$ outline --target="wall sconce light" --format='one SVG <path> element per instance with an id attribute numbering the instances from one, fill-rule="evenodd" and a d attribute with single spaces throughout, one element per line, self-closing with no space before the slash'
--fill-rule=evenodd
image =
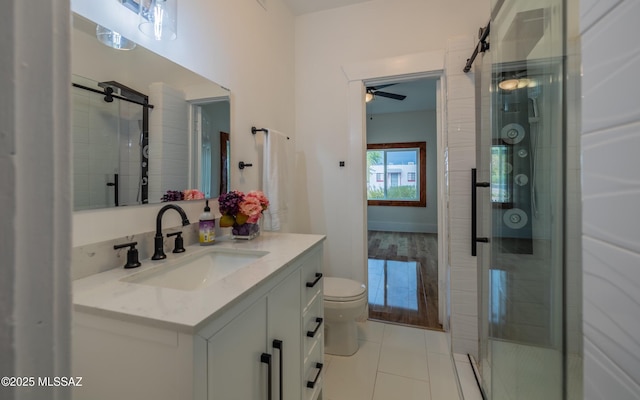
<path id="1" fill-rule="evenodd" d="M 98 40 L 103 44 L 109 47 L 119 50 L 131 50 L 136 47 L 136 43 L 124 37 L 120 34 L 110 29 L 104 27 L 100 25 L 96 25 L 96 36 Z"/>
<path id="2" fill-rule="evenodd" d="M 139 25 L 139 30 L 149 37 L 158 41 L 167 40 L 175 40 L 177 36 L 177 0 L 140 0 Z"/>

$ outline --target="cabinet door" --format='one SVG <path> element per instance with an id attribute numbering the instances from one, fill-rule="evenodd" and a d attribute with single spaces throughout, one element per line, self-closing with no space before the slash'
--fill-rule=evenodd
<path id="1" fill-rule="evenodd" d="M 269 340 L 268 345 L 272 350 L 274 366 L 273 382 L 274 388 L 274 399 L 280 399 L 280 362 L 283 368 L 282 381 L 283 400 L 299 400 L 301 395 L 302 380 L 301 367 L 301 307 L 300 270 L 298 269 L 272 290 L 268 296 L 268 324 Z M 273 340 L 282 340 L 282 351 L 273 348 Z"/>
<path id="2" fill-rule="evenodd" d="M 266 350 L 267 304 L 266 298 L 262 298 L 228 324 L 209 339 L 207 354 L 208 358 L 208 400 L 242 400 L 267 399 L 268 386 L 267 382 L 268 366 L 261 362 L 261 355 Z"/>

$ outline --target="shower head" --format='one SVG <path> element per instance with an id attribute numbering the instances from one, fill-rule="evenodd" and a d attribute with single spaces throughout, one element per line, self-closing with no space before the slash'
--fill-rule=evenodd
<path id="1" fill-rule="evenodd" d="M 537 100 L 540 94 L 540 85 L 534 85 L 527 88 L 529 101 L 531 107 L 529 113 L 530 117 L 529 118 L 529 122 L 538 122 L 539 118 L 538 100 Z"/>

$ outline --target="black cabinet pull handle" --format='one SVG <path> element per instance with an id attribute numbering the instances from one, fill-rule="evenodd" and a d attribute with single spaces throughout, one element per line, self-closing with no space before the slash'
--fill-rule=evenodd
<path id="1" fill-rule="evenodd" d="M 489 243 L 489 238 L 483 237 L 477 237 L 476 240 L 476 242 L 487 243 Z"/>
<path id="2" fill-rule="evenodd" d="M 316 363 L 315 367 L 318 369 L 318 372 L 314 380 L 312 381 L 307 381 L 306 387 L 312 389 L 314 388 L 321 374 L 323 368 L 323 364 L 321 363 Z"/>
<path id="3" fill-rule="evenodd" d="M 267 391 L 268 389 L 267 396 L 268 400 L 272 400 L 272 370 L 271 355 L 266 353 L 262 353 L 260 361 L 268 365 L 268 376 Z"/>
<path id="4" fill-rule="evenodd" d="M 283 400 L 283 366 L 284 362 L 283 351 L 283 344 L 282 340 L 280 340 L 274 339 L 272 343 L 273 348 L 278 349 L 280 353 L 279 374 L 279 400 Z"/>
<path id="5" fill-rule="evenodd" d="M 306 282 L 306 287 L 311 288 L 315 286 L 323 276 L 323 274 L 321 273 L 316 273 L 315 276 L 315 280 L 312 282 Z"/>
<path id="6" fill-rule="evenodd" d="M 317 324 L 317 325 L 313 331 L 307 331 L 306 335 L 311 338 L 315 337 L 315 335 L 318 331 L 323 322 L 323 318 L 319 317 L 318 316 L 315 320 Z"/>

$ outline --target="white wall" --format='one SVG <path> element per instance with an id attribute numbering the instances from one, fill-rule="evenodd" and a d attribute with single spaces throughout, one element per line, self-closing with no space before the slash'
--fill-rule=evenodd
<path id="1" fill-rule="evenodd" d="M 37 377 L 70 376 L 71 298 L 69 268 L 71 257 L 71 180 L 70 62 L 68 58 L 69 44 L 69 3 L 64 0 L 55 0 L 34 6 L 23 1 L 3 1 L 0 16 L 0 81 L 3 89 L 0 104 L 0 238 L 0 376 Z M 62 387 L 40 388 L 16 387 L 0 387 L 2 400 L 47 398 L 70 399 L 72 389 Z"/>
<path id="2" fill-rule="evenodd" d="M 582 80 L 583 216 L 583 306 L 585 399 L 637 399 L 640 394 L 640 344 L 637 339 L 640 328 L 640 226 L 640 181 L 637 174 L 640 169 L 640 103 L 637 96 L 640 88 L 637 72 L 640 68 L 640 47 L 637 40 L 639 31 L 637 22 L 640 18 L 640 3 L 634 0 L 610 1 L 581 0 Z"/>
<path id="3" fill-rule="evenodd" d="M 408 232 L 437 232 L 437 204 L 438 200 L 437 183 L 437 123 L 435 110 L 426 110 L 410 112 L 377 114 L 367 116 L 367 143 L 376 144 L 383 143 L 426 142 L 426 207 L 400 207 L 367 206 L 367 223 L 369 229 Z"/>
<path id="4" fill-rule="evenodd" d="M 362 250 L 353 247 L 353 243 L 360 243 L 363 238 L 352 238 L 350 229 L 344 229 L 344 225 L 356 210 L 343 206 L 362 195 L 351 188 L 358 187 L 358 179 L 364 179 L 348 172 L 362 160 L 347 157 L 350 144 L 349 130 L 348 82 L 342 70 L 345 64 L 445 49 L 449 37 L 459 35 L 472 35 L 488 21 L 488 3 L 468 0 L 460 0 L 445 2 L 428 2 L 420 0 L 375 0 L 333 10 L 304 15 L 296 19 L 296 73 L 295 77 L 296 103 L 296 129 L 300 135 L 296 144 L 297 204 L 301 205 L 295 218 L 298 230 L 327 234 L 325 268 L 328 275 L 351 277 L 364 275 L 364 265 L 350 265 L 351 254 Z M 340 168 L 338 163 L 346 160 L 346 167 Z"/>
<path id="5" fill-rule="evenodd" d="M 179 2 L 178 21 L 178 37 L 175 41 L 155 42 L 141 34 L 137 29 L 137 16 L 116 1 L 72 0 L 72 10 L 87 18 L 117 31 L 157 53 L 231 90 L 231 159 L 254 163 L 254 167 L 240 171 L 232 166 L 232 188 L 247 191 L 261 188 L 262 134 L 251 135 L 250 126 L 269 127 L 284 132 L 295 141 L 294 120 L 294 55 L 294 18 L 281 0 L 270 0 L 266 11 L 257 1 L 218 1 L 196 0 Z M 136 232 L 154 231 L 155 227 L 155 215 L 160 205 L 138 209 L 137 213 L 121 210 L 74 213 L 74 246 L 120 237 Z M 190 218 L 195 221 L 203 206 L 199 205 L 186 207 Z"/>

